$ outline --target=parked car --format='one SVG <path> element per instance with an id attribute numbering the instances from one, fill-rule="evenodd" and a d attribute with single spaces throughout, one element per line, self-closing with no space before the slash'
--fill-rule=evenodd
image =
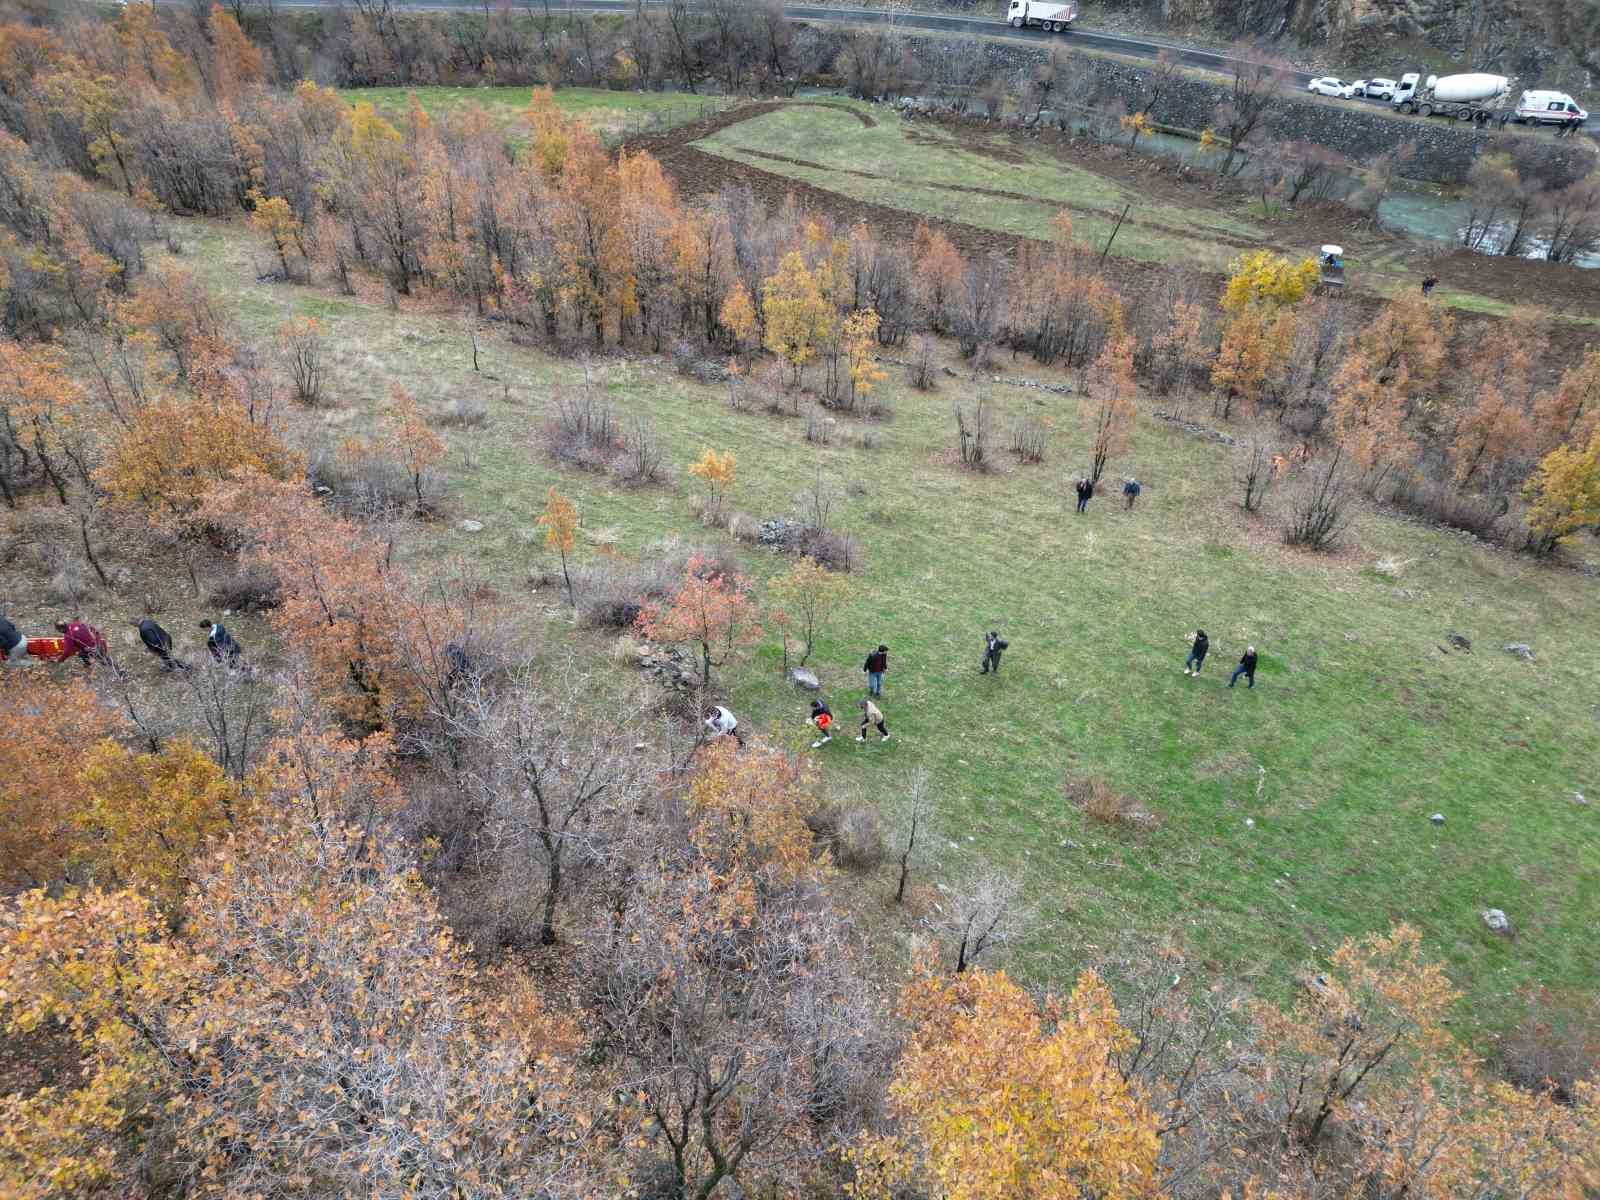
<path id="1" fill-rule="evenodd" d="M 1385 100 L 1393 100 L 1396 84 L 1396 80 L 1384 78 L 1373 78 L 1356 82 L 1355 86 L 1359 95 L 1369 98 Z"/>
<path id="2" fill-rule="evenodd" d="M 1335 77 L 1319 77 L 1311 80 L 1308 85 L 1307 90 L 1315 94 L 1339 98 L 1353 98 L 1356 94 L 1355 85 Z"/>

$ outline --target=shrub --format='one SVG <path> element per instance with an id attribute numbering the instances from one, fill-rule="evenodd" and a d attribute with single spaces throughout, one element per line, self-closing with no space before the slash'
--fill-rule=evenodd
<path id="1" fill-rule="evenodd" d="M 423 470 L 416 482 L 403 463 L 386 455 L 367 452 L 366 448 L 353 444 L 336 453 L 324 448 L 310 452 L 307 462 L 307 477 L 316 488 L 325 488 L 340 508 L 351 516 L 369 520 L 378 519 L 416 508 L 425 511 L 436 511 L 441 505 L 445 490 L 445 475 L 434 469 Z M 419 490 L 422 497 L 421 503 L 416 502 Z"/>
<path id="2" fill-rule="evenodd" d="M 1285 536 L 1287 544 L 1302 546 L 1317 552 L 1331 550 L 1353 517 L 1353 496 L 1350 484 L 1342 468 L 1341 452 L 1336 450 L 1329 461 L 1314 468 L 1295 501 Z"/>
<path id="3" fill-rule="evenodd" d="M 664 465 L 664 455 L 653 427 L 642 417 L 634 417 L 625 440 L 626 452 L 618 466 L 618 474 L 627 482 L 640 485 L 668 483 L 669 477 Z"/>
<path id="4" fill-rule="evenodd" d="M 552 411 L 542 433 L 546 450 L 556 462 L 591 470 L 610 470 L 624 447 L 621 424 L 614 409 L 589 386 L 559 391 L 555 397 Z"/>
<path id="5" fill-rule="evenodd" d="M 448 413 L 441 419 L 447 424 L 462 428 L 480 428 L 488 422 L 488 408 L 486 402 L 476 396 L 460 396 L 453 401 Z"/>
<path id="6" fill-rule="evenodd" d="M 848 533 L 842 531 L 807 528 L 799 539 L 798 552 L 832 570 L 844 573 L 858 572 L 864 567 L 864 554 L 858 539 Z"/>
<path id="7" fill-rule="evenodd" d="M 869 429 L 862 429 L 857 436 L 858 445 L 862 450 L 875 451 L 880 449 L 882 445 L 881 435 L 875 430 Z"/>
<path id="8" fill-rule="evenodd" d="M 62 563 L 52 575 L 44 590 L 45 597 L 51 604 L 76 609 L 93 592 L 94 584 L 87 568 L 75 561 L 68 561 Z"/>
<path id="9" fill-rule="evenodd" d="M 754 516 L 742 511 L 736 511 L 729 514 L 727 522 L 727 530 L 731 536 L 742 542 L 753 544 L 760 540 L 761 524 Z"/>
<path id="10" fill-rule="evenodd" d="M 1011 450 L 1021 462 L 1033 464 L 1041 463 L 1045 460 L 1048 441 L 1048 429 L 1037 417 L 1023 416 L 1014 421 L 1011 432 Z"/>
<path id="11" fill-rule="evenodd" d="M 1576 993 L 1564 994 L 1541 988 L 1528 997 L 1528 1010 L 1519 1024 L 1502 1042 L 1499 1056 L 1502 1070 L 1513 1083 L 1533 1091 L 1550 1090 L 1558 1103 L 1573 1104 L 1580 1084 L 1600 1080 L 1600 999 Z"/>
<path id="12" fill-rule="evenodd" d="M 1486 540 L 1503 541 L 1508 539 L 1510 523 L 1505 520 L 1507 504 L 1464 493 L 1453 487 L 1415 474 L 1409 474 L 1396 481 L 1387 499 L 1395 508 L 1423 520 L 1466 531 Z"/>
<path id="13" fill-rule="evenodd" d="M 270 573 L 257 567 L 242 566 L 214 583 L 208 599 L 213 608 L 243 611 L 272 609 L 280 606 L 282 599 L 279 579 Z"/>
<path id="14" fill-rule="evenodd" d="M 1101 778 L 1095 776 L 1069 777 L 1063 783 L 1063 795 L 1067 801 L 1081 808 L 1090 818 L 1105 824 L 1148 829 L 1159 825 L 1159 817 L 1144 806 L 1135 798 L 1117 791 Z"/>
<path id="15" fill-rule="evenodd" d="M 853 870 L 870 870 L 880 865 L 885 859 L 885 838 L 882 820 L 876 807 L 871 805 L 857 805 L 844 810 L 838 817 L 835 839 L 835 857 L 840 866 Z"/>
<path id="16" fill-rule="evenodd" d="M 832 432 L 832 422 L 819 406 L 811 405 L 806 412 L 804 435 L 806 441 L 815 444 L 826 445 L 830 443 Z"/>
<path id="17" fill-rule="evenodd" d="M 990 447 L 992 422 L 991 413 L 987 400 L 980 398 L 970 408 L 957 402 L 952 406 L 958 434 L 958 450 L 961 464 L 971 470 L 983 472 L 991 469 Z"/>
<path id="18" fill-rule="evenodd" d="M 278 342 L 288 371 L 294 384 L 297 399 L 308 406 L 320 403 L 324 382 L 324 349 L 320 324 L 312 317 L 294 317 L 283 323 L 278 332 Z"/>

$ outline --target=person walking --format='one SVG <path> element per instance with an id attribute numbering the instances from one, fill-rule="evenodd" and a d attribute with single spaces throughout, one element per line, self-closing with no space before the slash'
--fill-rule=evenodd
<path id="1" fill-rule="evenodd" d="M 888 668 L 888 649 L 886 645 L 881 644 L 866 657 L 863 669 L 867 677 L 868 696 L 881 697 L 882 693 L 883 678 Z"/>
<path id="2" fill-rule="evenodd" d="M 819 748 L 832 739 L 831 728 L 833 721 L 833 717 L 827 705 L 819 699 L 814 699 L 811 704 L 810 723 L 816 727 L 819 735 L 817 739 L 813 741 L 812 748 Z"/>
<path id="3" fill-rule="evenodd" d="M 1185 663 L 1184 674 L 1198 676 L 1209 649 L 1209 640 L 1204 630 L 1197 630 L 1194 636 L 1191 649 Z"/>
<path id="4" fill-rule="evenodd" d="M 987 674 L 991 672 L 998 674 L 1002 652 L 1008 648 L 1009 642 L 1000 637 L 998 632 L 990 631 L 985 638 L 985 652 L 980 673 Z"/>
<path id="5" fill-rule="evenodd" d="M 76 655 L 87 669 L 92 669 L 92 660 L 97 660 L 112 666 L 106 640 L 100 631 L 80 619 L 56 623 L 55 628 L 62 636 L 63 646 L 54 661 L 63 663 Z"/>
<path id="6" fill-rule="evenodd" d="M 223 625 L 209 619 L 202 619 L 199 623 L 200 628 L 207 630 L 207 648 L 214 661 L 221 663 L 225 661 L 230 668 L 239 666 L 243 656 L 241 647 Z"/>
<path id="7" fill-rule="evenodd" d="M 1421 293 L 1425 298 L 1431 296 L 1432 292 L 1439 282 L 1439 278 L 1436 275 L 1430 274 L 1424 277 L 1421 284 Z"/>
<path id="8" fill-rule="evenodd" d="M 164 671 L 185 670 L 189 669 L 187 664 L 176 658 L 172 653 L 173 644 L 170 634 L 153 619 L 148 616 L 131 622 L 136 626 L 140 640 L 147 650 L 158 657 Z"/>
<path id="9" fill-rule="evenodd" d="M 738 721 L 730 710 L 722 706 L 715 706 L 708 710 L 704 723 L 714 736 L 731 736 L 741 749 L 744 745 L 744 739 L 738 728 Z"/>
<path id="10" fill-rule="evenodd" d="M 1233 672 L 1228 686 L 1232 688 L 1241 674 L 1246 677 L 1248 686 L 1253 689 L 1253 683 L 1257 662 L 1257 653 L 1254 645 L 1248 646 L 1239 663 Z"/>
<path id="11" fill-rule="evenodd" d="M 1129 476 L 1125 481 L 1122 491 L 1125 502 L 1125 508 L 1131 511 L 1141 492 L 1141 486 L 1135 478 Z"/>
<path id="12" fill-rule="evenodd" d="M 1088 503 L 1094 493 L 1094 484 L 1089 478 L 1083 477 L 1078 480 L 1076 485 L 1077 503 L 1076 511 L 1080 514 L 1085 512 Z"/>
<path id="13" fill-rule="evenodd" d="M 890 737 L 882 711 L 874 704 L 870 698 L 864 698 L 860 703 L 862 718 L 857 742 L 865 742 L 868 727 L 875 725 L 880 735 L 880 741 L 887 741 Z"/>

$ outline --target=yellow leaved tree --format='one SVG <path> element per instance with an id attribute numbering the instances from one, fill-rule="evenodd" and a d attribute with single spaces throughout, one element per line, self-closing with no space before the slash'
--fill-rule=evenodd
<path id="1" fill-rule="evenodd" d="M 1309 293 L 1318 280 L 1318 268 L 1314 259 L 1307 257 L 1296 263 L 1284 256 L 1268 250 L 1260 250 L 1239 256 L 1230 265 L 1230 275 L 1221 300 L 1222 308 L 1232 316 L 1253 304 L 1275 307 L 1297 303 Z"/>
<path id="2" fill-rule="evenodd" d="M 1001 972 L 969 971 L 952 977 L 936 974 L 925 965 L 902 993 L 901 1008 L 913 1031 L 889 1095 L 907 1133 L 899 1138 L 868 1137 L 847 1152 L 857 1174 L 850 1193 L 861 1200 L 887 1200 L 896 1186 L 907 1181 L 946 1200 L 1134 1200 L 1156 1196 L 1157 1121 L 1141 1095 L 1117 1070 L 1112 1056 L 1131 1043 L 1106 985 L 1093 970 L 1082 974 L 1065 1005 L 1048 998 L 1042 1011 L 1029 994 Z"/>
<path id="3" fill-rule="evenodd" d="M 555 551 L 559 554 L 570 605 L 575 603 L 574 591 L 568 568 L 568 559 L 574 548 L 578 523 L 578 516 L 575 507 L 569 499 L 552 486 L 548 489 L 546 505 L 537 522 L 545 531 L 544 539 L 546 548 Z"/>
<path id="4" fill-rule="evenodd" d="M 1600 526 L 1600 426 L 1596 426 L 1583 450 L 1576 450 L 1564 445 L 1558 446 L 1542 459 L 1524 490 L 1531 504 L 1526 522 L 1538 537 L 1542 548 L 1548 553 L 1563 539 L 1588 527 Z"/>
<path id="5" fill-rule="evenodd" d="M 731 449 L 720 454 L 713 449 L 706 447 L 700 459 L 687 468 L 688 473 L 704 481 L 711 491 L 711 506 L 714 511 L 720 511 L 727 492 L 733 485 L 736 479 L 736 459 Z"/>

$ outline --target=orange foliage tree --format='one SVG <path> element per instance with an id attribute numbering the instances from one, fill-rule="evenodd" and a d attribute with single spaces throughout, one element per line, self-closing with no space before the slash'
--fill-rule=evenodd
<path id="1" fill-rule="evenodd" d="M 720 453 L 709 447 L 703 451 L 701 458 L 687 468 L 688 473 L 704 481 L 711 491 L 711 506 L 714 511 L 720 511 L 727 493 L 736 481 L 737 467 L 735 456 L 731 450 Z"/>
<path id="2" fill-rule="evenodd" d="M 709 685 L 713 667 L 724 665 L 736 651 L 759 637 L 756 605 L 747 579 L 737 572 L 725 576 L 713 562 L 698 554 L 690 558 L 669 602 L 645 605 L 636 622 L 643 635 L 661 643 L 694 645 L 701 660 L 702 686 Z"/>
<path id="3" fill-rule="evenodd" d="M 771 886 L 787 887 L 804 878 L 816 878 L 827 870 L 827 856 L 813 856 L 811 833 L 806 821 L 820 805 L 806 767 L 795 755 L 757 740 L 742 750 L 729 738 L 710 741 L 697 755 L 688 790 L 688 809 L 692 823 L 691 839 L 697 851 L 724 873 L 745 872 Z"/>
<path id="4" fill-rule="evenodd" d="M 1586 447 L 1575 450 L 1564 445 L 1558 446 L 1543 458 L 1525 486 L 1525 492 L 1530 504 L 1527 522 L 1539 539 L 1540 548 L 1548 553 L 1561 541 L 1586 528 L 1600 527 L 1600 425 L 1591 433 Z"/>
<path id="5" fill-rule="evenodd" d="M 0 823 L 0 881 L 7 886 L 45 886 L 61 877 L 80 840 L 74 820 L 82 805 L 78 777 L 92 746 L 125 730 L 123 718 L 100 698 L 85 680 L 74 677 L 59 680 L 34 672 L 12 670 L 0 672 L 0 710 L 5 711 L 6 735 L 0 739 L 0 807 L 7 815 Z"/>
<path id="6" fill-rule="evenodd" d="M 1530 453 L 1534 439 L 1530 419 L 1536 368 L 1547 342 L 1542 314 L 1519 309 L 1507 320 L 1504 339 L 1490 339 L 1477 346 L 1469 358 L 1467 374 L 1475 393 L 1457 417 L 1450 447 L 1455 481 L 1459 487 L 1486 476 L 1492 480 L 1502 478 L 1508 464 Z"/>
<path id="7" fill-rule="evenodd" d="M 90 423 L 86 396 L 69 373 L 64 355 L 50 347 L 32 347 L 0 337 L 0 422 L 7 440 L 36 457 L 62 504 L 67 502 L 67 483 L 69 468 L 88 481 L 86 430 Z M 10 454 L 0 464 L 0 488 L 8 502 L 14 505 L 13 486 L 8 478 Z"/>
<path id="8" fill-rule="evenodd" d="M 1540 395 L 1535 403 L 1534 424 L 1539 441 L 1538 451 L 1547 453 L 1563 443 L 1576 448 L 1585 445 L 1594 429 L 1600 426 L 1600 347 L 1587 351 L 1582 359 L 1564 372 L 1557 386 Z"/>
<path id="9" fill-rule="evenodd" d="M 902 993 L 901 1010 L 913 1029 L 890 1090 L 892 1105 L 907 1129 L 906 1138 L 867 1138 L 849 1153 L 859 1172 L 851 1193 L 862 1200 L 887 1200 L 900 1180 L 913 1181 L 950 1200 L 981 1200 L 1001 1196 L 1030 1200 L 1130 1200 L 1157 1196 L 1157 1123 L 1145 1100 L 1118 1072 L 1111 1059 L 1131 1043 L 1108 988 L 1092 970 L 1081 975 L 1065 1005 L 1048 998 L 1042 1011 L 1029 994 L 1001 972 L 972 971 L 946 978 L 923 968 Z"/>
<path id="10" fill-rule="evenodd" d="M 558 553 L 570 604 L 575 604 L 574 590 L 568 567 L 568 559 L 575 546 L 578 523 L 577 511 L 568 498 L 553 486 L 548 489 L 546 506 L 538 519 L 538 524 L 545 529 L 545 547 Z"/>
<path id="11" fill-rule="evenodd" d="M 1119 306 L 1115 306 L 1106 340 L 1095 365 L 1095 373 L 1098 377 L 1097 397 L 1085 401 L 1082 411 L 1091 433 L 1091 480 L 1098 483 L 1109 458 L 1124 451 L 1136 416 L 1135 406 L 1136 386 L 1134 371 L 1134 337 L 1125 329 Z"/>
<path id="12" fill-rule="evenodd" d="M 1332 382 L 1333 400 L 1328 413 L 1330 431 L 1362 469 L 1380 474 L 1414 459 L 1416 446 L 1407 426 L 1416 408 L 1436 383 L 1453 323 L 1448 314 L 1417 295 L 1390 302 L 1368 325 L 1357 333 Z"/>

